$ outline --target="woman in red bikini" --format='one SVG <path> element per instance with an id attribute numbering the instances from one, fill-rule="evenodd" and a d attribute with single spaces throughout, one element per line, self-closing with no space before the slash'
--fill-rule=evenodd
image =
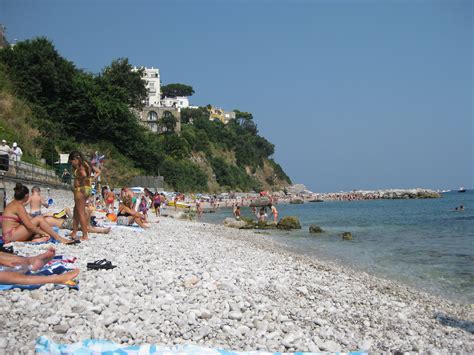
<path id="1" fill-rule="evenodd" d="M 13 242 L 30 241 L 40 242 L 49 240 L 51 237 L 62 243 L 69 244 L 71 241 L 56 234 L 43 216 L 37 216 L 33 218 L 30 218 L 23 204 L 29 199 L 29 189 L 20 183 L 17 183 L 14 189 L 14 200 L 9 203 L 4 210 L 2 223 L 3 237 L 5 243 Z"/>

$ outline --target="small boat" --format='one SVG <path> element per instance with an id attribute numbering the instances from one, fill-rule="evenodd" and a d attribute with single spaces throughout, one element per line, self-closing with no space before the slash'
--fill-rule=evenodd
<path id="1" fill-rule="evenodd" d="M 464 187 L 460 187 L 458 191 L 460 193 L 466 192 L 466 189 Z"/>
<path id="2" fill-rule="evenodd" d="M 320 202 L 324 202 L 324 200 L 320 199 L 314 199 L 307 201 L 313 203 Z"/>

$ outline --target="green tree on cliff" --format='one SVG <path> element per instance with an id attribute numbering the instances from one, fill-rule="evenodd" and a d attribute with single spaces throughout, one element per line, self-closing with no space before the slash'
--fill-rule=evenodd
<path id="1" fill-rule="evenodd" d="M 194 89 L 190 86 L 182 84 L 176 83 L 172 83 L 174 84 L 169 84 L 161 87 L 161 93 L 162 97 L 170 97 L 187 96 L 191 96 L 195 93 Z"/>

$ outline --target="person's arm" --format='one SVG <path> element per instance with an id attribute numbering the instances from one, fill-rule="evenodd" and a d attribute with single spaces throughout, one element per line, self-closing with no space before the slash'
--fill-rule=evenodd
<path id="1" fill-rule="evenodd" d="M 101 174 L 101 170 L 96 166 L 92 165 L 92 170 L 94 173 L 94 179 L 96 180 Z"/>
<path id="2" fill-rule="evenodd" d="M 48 236 L 50 236 L 40 228 L 35 226 L 31 221 L 31 220 L 26 211 L 24 207 L 20 205 L 17 211 L 17 213 L 20 219 L 23 224 L 28 230 L 34 234 L 38 234 Z"/>
<path id="3" fill-rule="evenodd" d="M 31 194 L 28 199 L 28 200 L 22 205 L 25 206 L 29 204 L 30 204 L 31 200 Z"/>

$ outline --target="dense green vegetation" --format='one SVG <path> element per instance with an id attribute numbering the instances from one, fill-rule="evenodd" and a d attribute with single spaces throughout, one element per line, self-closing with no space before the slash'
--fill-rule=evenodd
<path id="1" fill-rule="evenodd" d="M 177 96 L 186 97 L 191 96 L 195 93 L 194 89 L 190 86 L 182 84 L 176 83 L 171 84 L 165 85 L 161 87 L 161 96 L 164 97 L 179 97 Z"/>
<path id="2" fill-rule="evenodd" d="M 147 94 L 141 71 L 133 71 L 128 59 L 116 59 L 98 74 L 89 73 L 79 69 L 71 62 L 60 56 L 51 42 L 44 38 L 39 38 L 16 43 L 14 48 L 8 47 L 0 50 L 0 92 L 28 105 L 27 113 L 23 114 L 22 124 L 31 127 L 32 132 L 15 134 L 10 121 L 2 129 L 9 130 L 17 141 L 27 148 L 26 154 L 37 158 L 42 157 L 49 161 L 56 159 L 58 152 L 66 152 L 78 148 L 90 152 L 99 149 L 129 168 L 130 173 L 161 174 L 174 189 L 181 191 L 206 191 L 214 180 L 222 189 L 257 190 L 265 184 L 290 183 L 289 179 L 278 164 L 268 158 L 274 153 L 274 145 L 259 135 L 251 113 L 236 111 L 236 119 L 225 125 L 219 121 L 210 121 L 208 108 L 182 109 L 182 133 L 173 132 L 177 121 L 173 116 L 165 117 L 160 124 L 167 128 L 165 134 L 155 134 L 140 125 L 133 111 L 139 110 Z M 163 90 L 172 95 L 195 93 L 192 87 L 180 84 L 170 84 Z M 267 166 L 273 171 L 273 177 L 259 180 L 251 175 Z M 115 183 L 126 183 L 125 179 L 131 176 L 115 174 Z M 34 149 L 29 145 L 26 141 L 34 141 Z M 206 157 L 197 163 L 196 156 Z M 109 164 L 117 169 L 119 164 Z"/>

